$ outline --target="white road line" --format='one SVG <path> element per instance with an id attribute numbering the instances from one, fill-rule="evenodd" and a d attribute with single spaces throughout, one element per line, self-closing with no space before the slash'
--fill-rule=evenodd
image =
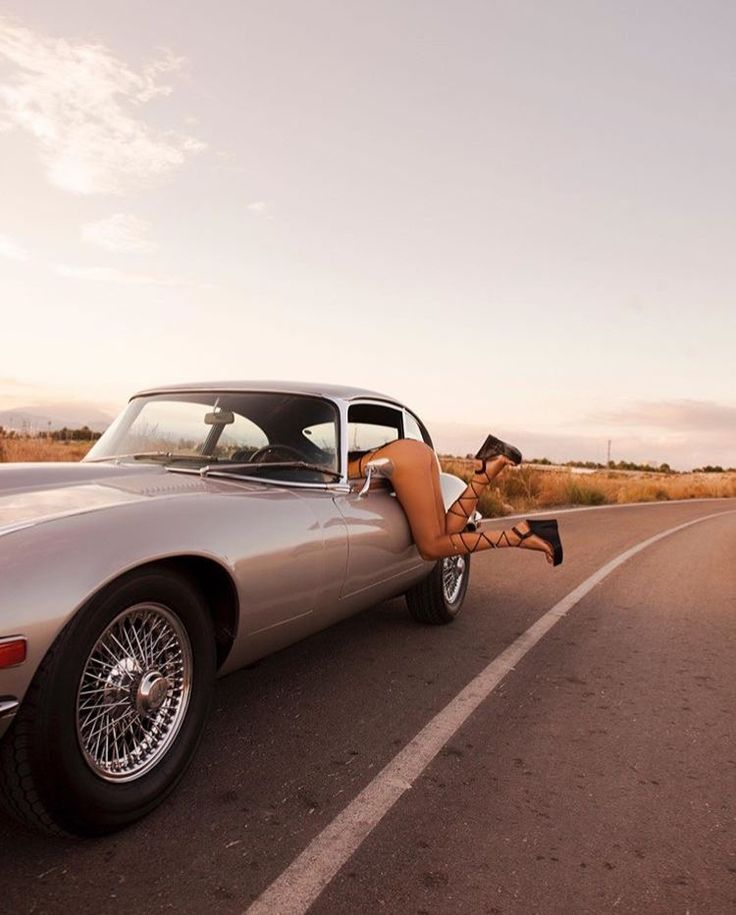
<path id="1" fill-rule="evenodd" d="M 641 542 L 612 559 L 551 608 L 514 642 L 490 663 L 394 757 L 355 798 L 307 847 L 246 911 L 246 915 L 303 915 L 340 869 L 355 852 L 380 821 L 437 755 L 447 742 L 514 667 L 549 631 L 561 619 L 595 587 L 621 565 L 644 549 L 677 532 L 704 521 L 730 514 L 736 514 L 736 510 L 726 510 L 698 518 L 668 529 Z"/>
<path id="2" fill-rule="evenodd" d="M 594 506 L 579 506 L 564 508 L 551 507 L 544 509 L 539 509 L 532 512 L 511 514 L 503 516 L 495 516 L 483 519 L 487 526 L 495 523 L 540 516 L 558 516 L 564 514 L 584 512 L 595 512 L 609 510 L 657 506 L 680 505 L 692 503 L 711 503 L 725 501 L 732 501 L 732 497 L 704 497 L 702 498 L 654 501 L 644 502 L 618 503 Z"/>

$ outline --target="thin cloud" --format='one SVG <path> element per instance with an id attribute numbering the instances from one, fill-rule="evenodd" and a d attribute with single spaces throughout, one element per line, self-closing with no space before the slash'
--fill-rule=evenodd
<path id="1" fill-rule="evenodd" d="M 270 223 L 273 219 L 273 205 L 270 200 L 254 200 L 250 203 L 246 203 L 245 208 L 248 212 L 262 219 L 267 219 Z"/>
<path id="2" fill-rule="evenodd" d="M 4 235 L 0 235 L 0 256 L 11 259 L 24 261 L 29 259 L 29 252 L 23 247 L 8 236 Z"/>
<path id="3" fill-rule="evenodd" d="M 112 267 L 84 267 L 62 264 L 52 266 L 57 274 L 63 277 L 80 280 L 85 280 L 123 285 L 180 287 L 196 285 L 180 279 L 163 275 L 123 271 Z"/>
<path id="4" fill-rule="evenodd" d="M 110 217 L 83 225 L 81 231 L 82 240 L 112 252 L 135 253 L 154 253 L 157 247 L 150 237 L 151 231 L 151 224 L 131 214 L 117 213 Z"/>
<path id="5" fill-rule="evenodd" d="M 14 67 L 8 80 L 0 85 L 0 127 L 24 129 L 36 139 L 49 182 L 63 190 L 79 194 L 120 194 L 146 187 L 182 166 L 189 156 L 206 148 L 204 143 L 188 135 L 154 128 L 141 117 L 141 106 L 153 98 L 171 94 L 171 86 L 159 84 L 160 77 L 178 70 L 184 61 L 167 52 L 138 73 L 102 44 L 76 43 L 39 34 L 0 17 L 0 54 Z"/>
<path id="6" fill-rule="evenodd" d="M 631 428 L 636 427 L 669 430 L 677 432 L 709 431 L 714 432 L 727 431 L 736 439 L 736 406 L 709 401 L 689 400 L 688 399 L 657 402 L 640 402 L 621 410 L 597 413 L 589 418 L 593 422 Z"/>
<path id="7" fill-rule="evenodd" d="M 36 389 L 35 383 L 30 382 L 10 376 L 0 377 L 0 393 L 4 396 L 10 396 L 10 393 L 19 391 L 27 393 Z"/>
<path id="8" fill-rule="evenodd" d="M 17 407 L 44 393 L 41 385 L 17 378 L 8 376 L 0 378 L 0 409 L 8 409 Z"/>

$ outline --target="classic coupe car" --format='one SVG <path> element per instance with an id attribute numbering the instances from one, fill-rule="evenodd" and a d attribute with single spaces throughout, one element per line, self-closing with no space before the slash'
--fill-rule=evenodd
<path id="1" fill-rule="evenodd" d="M 0 794 L 9 810 L 28 824 L 47 831 L 83 835 L 103 834 L 125 826 L 153 809 L 176 785 L 199 744 L 215 679 L 375 603 L 404 593 L 412 616 L 424 623 L 447 623 L 458 614 L 468 586 L 469 557 L 427 562 L 417 552 L 404 514 L 378 462 L 367 464 L 365 480 L 347 479 L 348 459 L 400 437 L 432 441 L 420 419 L 396 400 L 374 392 L 338 386 L 277 383 L 228 382 L 169 386 L 137 393 L 81 463 L 0 465 Z M 465 487 L 459 478 L 442 474 L 443 493 L 448 507 Z"/>

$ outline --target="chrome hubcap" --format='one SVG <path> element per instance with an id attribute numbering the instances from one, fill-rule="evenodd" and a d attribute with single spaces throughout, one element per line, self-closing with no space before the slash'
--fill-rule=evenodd
<path id="1" fill-rule="evenodd" d="M 443 558 L 442 574 L 443 588 L 445 600 L 450 604 L 454 603 L 460 592 L 467 564 L 464 555 Z"/>
<path id="2" fill-rule="evenodd" d="M 168 680 L 157 671 L 151 671 L 144 675 L 138 687 L 136 704 L 140 714 L 147 715 L 159 709 L 165 700 L 168 692 L 169 684 Z"/>
<path id="3" fill-rule="evenodd" d="M 117 616 L 99 638 L 88 658 L 81 678 L 77 699 L 77 734 L 86 762 L 97 775 L 108 781 L 131 781 L 151 770 L 164 756 L 180 729 L 189 703 L 193 662 L 190 640 L 178 618 L 163 605 L 145 603 L 130 607 Z"/>

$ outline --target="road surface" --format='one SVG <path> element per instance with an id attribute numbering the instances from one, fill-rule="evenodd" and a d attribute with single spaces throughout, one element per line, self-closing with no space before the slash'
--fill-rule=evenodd
<path id="1" fill-rule="evenodd" d="M 448 627 L 421 627 L 409 620 L 402 600 L 385 603 L 221 681 L 202 748 L 180 788 L 157 812 L 126 832 L 96 841 L 66 841 L 33 835 L 0 814 L 0 913 L 76 912 L 281 913 L 472 913 L 731 913 L 736 911 L 736 749 L 733 723 L 736 700 L 736 502 L 720 500 L 573 511 L 559 515 L 566 562 L 552 570 L 538 553 L 506 550 L 474 556 L 470 591 L 460 617 Z M 472 713 L 458 713 L 458 696 L 476 677 L 487 693 Z M 446 743 L 417 763 L 423 727 L 431 744 L 438 727 L 456 727 Z M 636 551 L 614 569 L 606 564 L 652 537 L 709 515 Z M 419 769 L 409 780 L 396 777 L 396 757 Z M 519 655 L 506 671 L 509 647 Z"/>

